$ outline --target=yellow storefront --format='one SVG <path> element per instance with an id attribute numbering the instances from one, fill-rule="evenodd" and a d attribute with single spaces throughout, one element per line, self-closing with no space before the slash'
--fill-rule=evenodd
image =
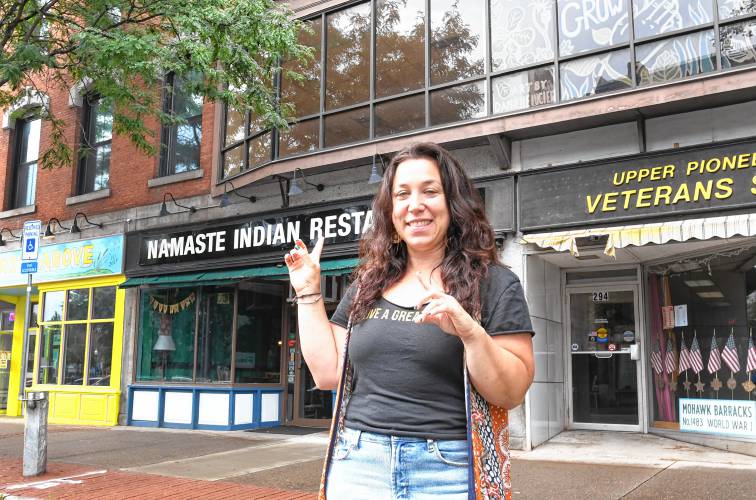
<path id="1" fill-rule="evenodd" d="M 49 422 L 80 425 L 116 425 L 119 409 L 123 339 L 123 317 L 125 292 L 117 288 L 126 278 L 122 275 L 123 249 L 122 235 L 41 246 L 39 258 L 39 272 L 34 274 L 32 302 L 33 306 L 29 330 L 30 360 L 27 364 L 26 381 L 27 390 L 48 392 L 50 401 Z M 20 416 L 22 411 L 17 397 L 22 370 L 26 277 L 20 274 L 20 253 L 16 251 L 0 254 L 0 308 L 4 322 L 0 328 L 12 325 L 12 331 L 0 330 L 0 354 L 8 346 L 10 353 L 0 355 L 8 359 L 6 404 L 5 413 L 10 416 Z"/>

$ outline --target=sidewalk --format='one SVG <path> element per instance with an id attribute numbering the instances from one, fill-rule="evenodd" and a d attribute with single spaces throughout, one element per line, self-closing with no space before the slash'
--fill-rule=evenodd
<path id="1" fill-rule="evenodd" d="M 46 499 L 74 498 L 79 499 L 173 498 L 180 499 L 315 499 L 327 440 L 325 431 L 298 436 L 271 433 L 194 431 L 121 427 L 93 428 L 51 426 L 49 430 L 48 471 L 42 478 L 21 478 L 22 423 L 0 418 L 0 496 Z M 577 431 L 568 431 L 530 452 L 513 451 L 512 470 L 513 498 L 545 500 L 594 499 L 603 500 L 632 499 L 694 500 L 699 499 L 752 500 L 756 495 L 756 458 L 685 443 L 647 434 Z"/>

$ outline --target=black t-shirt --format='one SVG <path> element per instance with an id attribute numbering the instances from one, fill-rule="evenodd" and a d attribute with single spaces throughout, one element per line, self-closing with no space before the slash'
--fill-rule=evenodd
<path id="1" fill-rule="evenodd" d="M 414 323 L 413 319 L 419 312 L 410 307 L 394 304 L 382 297 L 370 311 L 366 319 L 353 326 L 349 347 L 349 357 L 354 369 L 354 386 L 345 416 L 346 425 L 355 429 L 386 434 L 434 439 L 466 439 L 466 413 L 464 400 L 463 345 L 457 337 L 445 333 L 435 325 Z M 534 333 L 521 285 L 516 275 L 502 266 L 491 266 L 487 280 L 481 285 L 482 317 L 481 323 L 490 335 L 524 332 Z M 357 288 L 353 285 L 347 292 L 332 317 L 330 322 L 346 328 L 352 301 Z"/>

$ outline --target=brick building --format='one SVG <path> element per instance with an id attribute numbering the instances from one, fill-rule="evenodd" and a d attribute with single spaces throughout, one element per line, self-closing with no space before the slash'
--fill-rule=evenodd
<path id="1" fill-rule="evenodd" d="M 120 386 L 120 419 L 134 425 L 236 429 L 283 423 L 324 425 L 332 409 L 332 394 L 316 389 L 297 349 L 296 312 L 286 301 L 289 291 L 279 257 L 293 235 L 327 237 L 324 267 L 330 308 L 337 302 L 356 257 L 356 241 L 369 220 L 369 203 L 382 162 L 407 143 L 431 140 L 453 149 L 485 195 L 486 209 L 497 232 L 502 258 L 523 280 L 536 330 L 537 377 L 524 405 L 510 413 L 513 446 L 534 447 L 567 428 L 652 432 L 753 453 L 754 420 L 703 421 L 699 412 L 755 413 L 747 354 L 753 321 L 755 221 L 753 190 L 756 126 L 756 7 L 748 0 L 603 1 L 545 0 L 536 2 L 396 0 L 289 2 L 295 13 L 314 29 L 301 40 L 315 48 L 315 61 L 298 69 L 307 77 L 303 83 L 280 82 L 282 97 L 296 104 L 297 120 L 289 131 L 260 130 L 256 117 L 208 104 L 203 107 L 200 169 L 161 178 L 161 160 L 142 158 L 114 137 L 108 197 L 78 204 L 91 220 L 110 224 L 83 232 L 88 237 L 122 233 L 126 251 L 118 294 L 123 293 L 123 358 Z M 78 209 L 65 201 L 80 194 L 73 168 L 66 175 L 54 206 L 38 203 L 38 212 L 5 217 L 15 230 L 23 220 L 61 215 L 65 226 Z M 13 167 L 13 132 L 4 131 L 1 156 L 7 159 L 5 193 Z M 48 198 L 41 185 L 61 172 L 39 172 L 37 198 Z M 162 216 L 160 202 L 168 191 L 192 211 L 169 202 Z M 723 355 L 719 370 L 707 370 L 712 354 Z M 78 242 L 82 234 L 55 237 Z"/>

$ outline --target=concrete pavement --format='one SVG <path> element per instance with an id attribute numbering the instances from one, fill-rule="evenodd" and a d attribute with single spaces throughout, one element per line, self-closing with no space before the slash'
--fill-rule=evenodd
<path id="1" fill-rule="evenodd" d="M 272 433 L 191 431 L 118 427 L 96 429 L 50 426 L 48 453 L 51 466 L 42 490 L 18 487 L 40 481 L 20 478 L 20 463 L 23 426 L 20 421 L 0 418 L 0 494 L 38 498 L 315 498 L 327 437 L 325 432 L 296 436 Z M 513 499 L 699 499 L 756 499 L 756 458 L 680 442 L 652 435 L 625 433 L 568 431 L 530 452 L 514 452 L 512 466 Z"/>

